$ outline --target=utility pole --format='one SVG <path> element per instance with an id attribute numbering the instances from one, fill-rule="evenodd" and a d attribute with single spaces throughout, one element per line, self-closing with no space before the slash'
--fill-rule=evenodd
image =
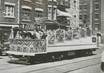
<path id="1" fill-rule="evenodd" d="M 54 8 L 53 10 L 54 6 L 53 8 L 54 4 L 54 0 L 52 0 L 52 21 L 54 18 Z"/>
<path id="2" fill-rule="evenodd" d="M 93 29 L 92 18 L 93 14 L 92 13 L 93 5 L 92 4 L 92 0 L 90 0 L 90 23 L 91 35 L 93 34 Z"/>
<path id="3" fill-rule="evenodd" d="M 18 19 L 17 23 L 20 24 L 20 0 L 18 0 Z"/>

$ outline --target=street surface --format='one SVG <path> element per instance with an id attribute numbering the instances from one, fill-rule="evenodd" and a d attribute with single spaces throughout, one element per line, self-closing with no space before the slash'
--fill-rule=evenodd
<path id="1" fill-rule="evenodd" d="M 28 65 L 18 64 L 8 63 L 8 62 L 10 59 L 6 56 L 0 56 L 0 73 L 101 73 L 100 66 L 100 55 L 94 55 L 92 56 L 79 58 L 70 60 L 66 60 L 55 62 L 45 63 L 33 65 Z"/>

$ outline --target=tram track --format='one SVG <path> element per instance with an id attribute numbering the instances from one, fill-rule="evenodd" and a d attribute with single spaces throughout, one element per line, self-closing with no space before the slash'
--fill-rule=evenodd
<path id="1" fill-rule="evenodd" d="M 88 67 L 92 67 L 100 64 L 101 63 L 96 63 L 98 64 L 94 64 L 83 67 L 71 70 L 63 72 L 59 71 L 61 70 L 55 70 L 61 73 L 65 73 L 74 72 L 72 71 L 83 69 Z M 35 73 L 40 73 L 45 70 L 47 71 L 50 70 L 54 70 L 54 67 L 53 69 L 51 68 L 44 68 L 46 69 L 37 70 L 25 72 L 23 73 L 32 73 L 37 72 Z M 58 65 L 57 67 L 59 67 Z"/>
<path id="2" fill-rule="evenodd" d="M 31 73 L 39 71 L 43 72 L 41 71 L 47 70 L 52 68 L 56 68 L 64 66 L 66 66 L 72 63 L 76 63 L 86 61 L 86 60 L 80 60 L 82 61 L 78 60 L 80 61 L 68 63 L 59 65 L 48 67 L 43 68 L 34 70 L 29 71 L 25 72 L 22 73 Z M 96 65 L 101 63 L 97 63 L 95 64 L 88 65 L 84 67 L 81 67 L 74 70 L 77 70 L 83 68 L 87 68 L 85 67 Z M 65 73 L 69 72 L 68 70 L 67 72 L 63 72 Z M 87 60 L 91 60 L 92 59 L 87 59 Z M 72 70 L 74 69 L 70 70 L 70 71 L 74 71 Z M 93 58 L 96 59 L 98 58 Z M 56 61 L 56 63 L 57 63 L 57 62 Z"/>
<path id="3" fill-rule="evenodd" d="M 75 65 L 80 62 L 81 63 L 84 65 L 84 62 L 85 64 L 87 60 L 88 62 L 87 61 L 88 65 L 84 66 L 81 66 L 80 68 L 76 68 L 76 70 L 82 68 L 83 67 L 85 67 L 93 65 L 99 64 L 99 63 L 98 59 L 101 57 L 97 56 L 93 55 L 95 56 L 83 57 L 69 60 L 65 60 L 53 62 L 44 63 L 40 64 L 42 63 L 38 64 L 29 65 L 15 66 L 16 67 L 13 66 L 9 68 L 9 66 L 6 68 L 4 68 L 0 69 L 0 73 L 36 73 L 34 72 L 38 73 L 42 73 L 42 71 L 45 71 L 53 69 L 55 72 L 56 70 L 59 71 L 59 69 L 62 70 L 60 69 L 64 70 L 66 66 L 66 68 L 71 68 L 70 71 L 71 71 L 75 68 L 71 67 L 68 66 L 72 66 Z M 96 64 L 92 62 L 92 61 L 96 61 Z M 67 70 L 64 72 L 69 72 L 69 70 Z M 57 73 L 56 71 L 55 73 Z M 61 73 L 60 71 L 59 73 Z M 64 73 L 63 71 L 62 73 Z"/>

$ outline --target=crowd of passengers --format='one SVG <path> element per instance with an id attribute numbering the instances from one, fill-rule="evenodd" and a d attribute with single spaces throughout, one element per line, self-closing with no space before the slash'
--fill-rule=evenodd
<path id="1" fill-rule="evenodd" d="M 38 40 L 42 39 L 46 39 L 47 35 L 48 37 L 49 44 L 50 43 L 54 43 L 52 42 L 59 41 L 68 40 L 77 39 L 81 37 L 85 37 L 86 35 L 89 36 L 90 36 L 91 30 L 89 29 L 80 28 L 82 29 L 77 28 L 75 29 L 70 28 L 64 29 L 60 29 L 60 28 L 52 30 L 50 29 L 51 30 L 46 30 L 38 28 L 37 28 L 35 29 L 34 30 L 32 33 L 28 31 L 19 31 L 19 35 L 23 38 L 21 39 L 40 39 Z M 17 33 L 18 34 L 16 31 L 13 33 Z M 16 37 L 16 36 L 17 35 L 13 36 Z"/>
<path id="2" fill-rule="evenodd" d="M 47 31 L 48 35 L 48 39 L 49 43 L 54 43 L 55 41 L 59 41 L 68 40 L 77 39 L 81 37 L 90 36 L 91 34 L 91 30 L 89 29 L 83 29 L 85 28 L 81 29 L 77 28 L 76 29 L 68 28 L 67 29 L 63 29 L 49 30 Z"/>

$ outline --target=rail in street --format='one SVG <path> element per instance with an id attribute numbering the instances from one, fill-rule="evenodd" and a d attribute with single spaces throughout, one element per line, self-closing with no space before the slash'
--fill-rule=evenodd
<path id="1" fill-rule="evenodd" d="M 1 58 L 1 62 L 3 63 L 0 63 L 0 73 L 99 73 L 101 72 L 100 67 L 100 63 L 101 63 L 100 59 L 100 55 L 94 55 L 92 56 L 77 58 L 70 60 L 66 60 L 54 62 L 45 63 L 33 65 L 25 65 L 17 64 L 7 63 L 9 59 L 5 58 L 7 60 L 3 61 Z"/>

